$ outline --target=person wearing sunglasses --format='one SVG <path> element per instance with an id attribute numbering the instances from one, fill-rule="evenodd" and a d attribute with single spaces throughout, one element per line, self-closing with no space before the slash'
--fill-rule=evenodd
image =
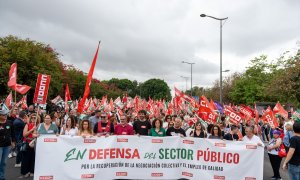
<path id="1" fill-rule="evenodd" d="M 95 125 L 93 129 L 94 134 L 98 136 L 108 136 L 113 134 L 114 132 L 114 124 L 109 121 L 107 117 L 107 114 L 103 112 L 102 114 L 101 112 L 100 118 L 101 118 Z"/>

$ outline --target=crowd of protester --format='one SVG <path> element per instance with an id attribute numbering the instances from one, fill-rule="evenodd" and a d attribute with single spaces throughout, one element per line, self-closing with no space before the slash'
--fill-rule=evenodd
<path id="1" fill-rule="evenodd" d="M 7 158 L 11 158 L 16 156 L 15 163 L 15 167 L 20 169 L 20 178 L 25 178 L 34 176 L 35 151 L 35 139 L 42 134 L 50 134 L 74 136 L 81 136 L 84 138 L 96 136 L 129 135 L 165 137 L 163 136 L 174 136 L 200 138 L 217 139 L 228 141 L 242 141 L 254 143 L 265 148 L 268 153 L 274 174 L 270 179 L 281 179 L 279 171 L 281 162 L 283 158 L 278 155 L 282 143 L 288 153 L 283 164 L 284 169 L 288 168 L 289 176 L 291 180 L 300 179 L 300 123 L 289 119 L 284 119 L 278 116 L 279 127 L 275 128 L 260 120 L 258 124 L 251 120 L 247 122 L 244 120 L 239 124 L 231 124 L 227 117 L 222 117 L 216 124 L 207 124 L 200 121 L 191 123 L 190 119 L 195 116 L 183 111 L 177 114 L 171 115 L 166 115 L 161 112 L 159 117 L 154 117 L 150 118 L 146 110 L 140 110 L 136 113 L 133 109 L 129 109 L 119 114 L 116 109 L 110 112 L 106 112 L 102 110 L 97 110 L 83 115 L 78 113 L 74 109 L 67 113 L 56 110 L 49 112 L 42 110 L 38 112 L 32 104 L 27 110 L 22 110 L 18 108 L 13 108 L 9 111 L 0 107 L 0 180 L 4 179 Z"/>

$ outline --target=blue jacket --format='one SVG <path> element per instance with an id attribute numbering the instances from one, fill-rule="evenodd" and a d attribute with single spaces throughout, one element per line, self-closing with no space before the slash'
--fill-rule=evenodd
<path id="1" fill-rule="evenodd" d="M 17 144 L 18 142 L 22 142 L 23 136 L 23 130 L 25 126 L 25 122 L 21 119 L 18 118 L 14 120 L 13 124 L 15 136 L 15 137 Z"/>

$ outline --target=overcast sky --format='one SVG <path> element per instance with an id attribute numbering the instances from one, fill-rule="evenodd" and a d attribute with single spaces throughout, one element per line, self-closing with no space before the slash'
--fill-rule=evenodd
<path id="1" fill-rule="evenodd" d="M 204 0 L 96 0 L 53 0 L 49 1 L 29 0 L 0 0 L 0 36 L 14 35 L 23 38 L 27 38 L 49 44 L 61 54 L 61 60 L 67 64 L 72 64 L 86 72 L 88 71 L 97 46 L 98 40 L 101 40 L 101 48 L 94 74 L 95 79 L 106 80 L 114 77 L 142 81 L 152 78 L 164 79 L 172 90 L 175 84 L 179 89 L 185 89 L 185 80 L 179 76 L 190 77 L 190 65 L 180 63 L 183 61 L 194 62 L 193 71 L 193 85 L 204 86 L 211 86 L 215 80 L 219 79 L 219 56 L 220 26 L 219 21 L 209 18 L 199 18 L 202 13 L 220 18 L 229 17 L 223 27 L 223 69 L 229 69 L 230 73 L 243 71 L 248 64 L 250 59 L 260 55 L 265 54 L 274 59 L 287 50 L 294 52 L 300 45 L 300 1 L 294 0 L 246 0 L 224 1 Z M 223 77 L 230 74 L 223 73 Z M 190 88 L 190 81 L 187 87 Z"/>

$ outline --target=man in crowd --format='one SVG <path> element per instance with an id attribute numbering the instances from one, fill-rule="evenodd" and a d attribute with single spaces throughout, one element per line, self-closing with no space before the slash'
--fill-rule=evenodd
<path id="1" fill-rule="evenodd" d="M 15 146 L 15 136 L 12 124 L 8 121 L 7 120 L 7 116 L 9 112 L 4 104 L 0 104 L 0 158 L 0 180 L 4 180 L 5 175 L 6 163 L 7 161 L 10 148 L 14 148 Z"/>
<path id="2" fill-rule="evenodd" d="M 114 132 L 114 127 L 113 123 L 112 123 L 108 120 L 107 115 L 107 114 L 103 112 L 101 113 L 100 114 L 101 120 L 100 120 L 95 124 L 93 130 L 95 135 L 96 133 L 98 137 L 99 136 L 104 136 L 102 135 L 107 136 L 112 135 Z M 99 113 L 98 111 L 97 113 Z"/>
<path id="3" fill-rule="evenodd" d="M 96 110 L 95 113 L 95 115 L 90 117 L 89 120 L 91 124 L 91 127 L 94 128 L 96 124 L 97 124 L 100 119 L 101 111 L 100 110 Z"/>
<path id="4" fill-rule="evenodd" d="M 185 137 L 186 135 L 185 131 L 181 128 L 182 122 L 181 118 L 180 117 L 176 117 L 174 122 L 174 126 L 167 129 L 166 135 L 169 136 L 176 136 Z"/>
<path id="5" fill-rule="evenodd" d="M 122 115 L 120 117 L 120 124 L 116 125 L 114 130 L 114 134 L 117 135 L 134 135 L 133 127 L 127 123 L 126 116 Z"/>
<path id="6" fill-rule="evenodd" d="M 231 125 L 231 131 L 229 133 L 225 134 L 224 139 L 232 141 L 237 141 L 239 138 L 237 134 L 238 130 L 239 130 L 237 126 L 235 125 Z"/>
<path id="7" fill-rule="evenodd" d="M 22 153 L 20 150 L 22 144 L 23 138 L 23 132 L 26 122 L 28 118 L 25 111 L 21 111 L 19 114 L 19 116 L 13 123 L 14 130 L 15 134 L 17 152 L 16 161 L 15 167 L 21 167 Z"/>
<path id="8" fill-rule="evenodd" d="M 149 134 L 149 132 L 151 128 L 151 123 L 145 118 L 146 116 L 146 111 L 144 110 L 140 110 L 138 113 L 139 120 L 138 118 L 138 120 L 134 122 L 133 127 L 133 128 L 135 132 L 135 134 L 139 135 L 143 135 L 148 136 Z"/>

